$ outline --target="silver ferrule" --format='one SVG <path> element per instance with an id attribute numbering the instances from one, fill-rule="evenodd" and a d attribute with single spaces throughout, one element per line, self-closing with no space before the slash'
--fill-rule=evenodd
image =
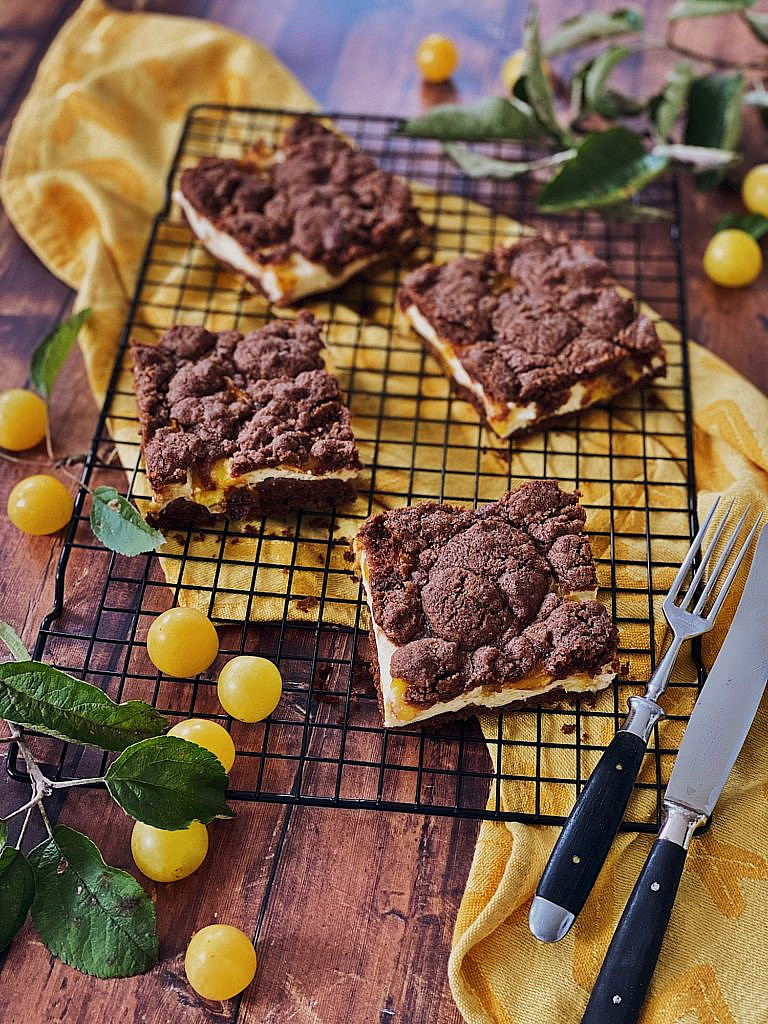
<path id="1" fill-rule="evenodd" d="M 687 850 L 692 836 L 698 827 L 706 822 L 707 817 L 699 812 L 684 805 L 664 800 L 665 814 L 658 837 L 674 843 Z"/>
<path id="2" fill-rule="evenodd" d="M 629 709 L 628 714 L 620 730 L 631 733 L 641 738 L 647 744 L 654 726 L 664 715 L 663 709 L 653 700 L 646 697 L 633 696 L 628 699 Z"/>

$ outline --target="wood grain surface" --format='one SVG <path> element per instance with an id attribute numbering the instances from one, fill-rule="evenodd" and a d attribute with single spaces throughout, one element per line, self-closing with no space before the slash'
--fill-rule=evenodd
<path id="1" fill-rule="evenodd" d="M 240 806 L 238 820 L 211 827 L 211 851 L 203 868 L 191 878 L 168 887 L 144 883 L 157 901 L 162 961 L 148 976 L 100 983 L 55 962 L 27 925 L 5 957 L 0 980 L 0 1023 L 47 1024 L 52 1021 L 198 1024 L 215 1020 L 257 1024 L 364 1024 L 454 1024 L 459 1020 L 445 976 L 451 931 L 472 855 L 477 825 L 467 820 L 251 804 Z M 244 32 L 270 47 L 326 107 L 405 114 L 451 96 L 470 100 L 498 89 L 502 58 L 519 45 L 526 4 L 498 0 L 380 0 L 374 5 L 361 0 L 177 0 L 132 6 L 211 18 Z M 724 211 L 739 206 L 735 193 L 700 194 L 685 188 L 683 212 L 690 335 L 725 358 L 763 390 L 768 390 L 766 275 L 749 289 L 731 292 L 713 287 L 701 276 L 700 257 L 712 224 Z M 25 383 L 31 346 L 69 310 L 72 293 L 39 264 L 4 217 L 0 223 L 0 272 L 2 387 Z M 4 0 L 0 7 L 0 132 L 3 140 L 51 39 L 77 4 L 72 0 Z M 224 1004 L 204 1004 L 183 979 L 183 952 L 192 930 L 219 919 L 257 935 L 258 979 L 240 999 Z M 3 618 L 14 624 L 30 645 L 50 602 L 59 540 L 25 537 L 1 521 Z M 60 820 L 92 832 L 110 862 L 130 869 L 130 821 L 102 793 L 74 791 L 60 810 Z M 52 421 L 60 451 L 85 451 L 97 419 L 78 354 L 71 355 L 54 397 Z M 458 42 L 463 64 L 449 88 L 422 87 L 412 63 L 416 43 L 429 31 L 445 31 Z M 685 23 L 685 45 L 718 56 L 751 59 L 759 53 L 741 25 L 705 19 Z M 620 84 L 639 92 L 651 91 L 663 73 L 666 58 L 653 50 L 626 63 Z M 542 0 L 544 30 L 572 12 L 613 4 Z M 745 134 L 748 164 L 764 158 L 766 134 L 750 115 Z M 26 800 L 25 789 L 5 778 L 0 781 L 0 807 L 13 807 Z M 665 1 L 644 4 L 652 34 L 663 36 Z M 85 569 L 76 582 L 80 601 L 97 594 L 99 578 Z M 25 470 L 3 463 L 0 501 Z M 569 57 L 555 65 L 567 70 Z"/>

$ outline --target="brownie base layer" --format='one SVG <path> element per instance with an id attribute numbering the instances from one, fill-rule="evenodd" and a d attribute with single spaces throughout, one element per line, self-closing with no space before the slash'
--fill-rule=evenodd
<path id="1" fill-rule="evenodd" d="M 574 693 L 559 687 L 548 691 L 537 697 L 514 701 L 496 708 L 490 708 L 475 704 L 469 705 L 459 711 L 445 712 L 420 721 L 399 724 L 389 728 L 403 728 L 422 727 L 430 729 L 438 729 L 463 720 L 484 712 L 502 714 L 510 711 L 540 706 L 546 707 L 564 703 L 571 707 L 575 707 L 577 703 L 593 705 L 603 690 Z M 371 674 L 376 691 L 379 710 L 383 722 L 385 714 L 379 662 L 374 628 L 372 624 L 368 629 Z"/>
<path id="2" fill-rule="evenodd" d="M 233 487 L 226 492 L 223 511 L 214 513 L 201 504 L 185 498 L 175 499 L 164 507 L 148 513 L 146 517 L 150 524 L 155 526 L 176 525 L 201 526 L 212 524 L 223 517 L 244 521 L 262 518 L 273 514 L 303 510 L 314 511 L 327 511 L 331 506 L 347 504 L 355 500 L 356 494 L 354 483 L 349 480 L 334 479 L 315 481 L 290 480 L 280 478 L 264 481 L 252 487 Z"/>

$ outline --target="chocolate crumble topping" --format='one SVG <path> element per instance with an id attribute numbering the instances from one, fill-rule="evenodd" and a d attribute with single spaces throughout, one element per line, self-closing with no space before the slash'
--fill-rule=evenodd
<path id="1" fill-rule="evenodd" d="M 184 482 L 191 467 L 204 478 L 212 462 L 229 457 L 234 475 L 283 465 L 317 473 L 361 467 L 346 408 L 342 400 L 337 381 L 323 368 L 321 323 L 304 310 L 295 321 L 276 320 L 246 335 L 233 331 L 215 333 L 196 326 L 177 325 L 166 331 L 156 346 L 132 343 L 135 385 L 144 454 L 151 487 Z"/>
<path id="2" fill-rule="evenodd" d="M 404 699 L 422 708 L 451 699 L 480 685 L 494 689 L 539 670 L 559 679 L 578 670 L 593 671 L 614 660 L 619 636 L 604 605 L 594 600 L 575 600 L 574 593 L 596 589 L 597 581 L 590 545 L 583 531 L 586 516 L 576 494 L 564 493 L 553 480 L 530 481 L 492 504 L 473 510 L 431 502 L 378 514 L 367 521 L 358 533 L 357 544 L 365 553 L 373 618 L 396 647 L 391 660 L 391 674 L 408 682 Z"/>
<path id="3" fill-rule="evenodd" d="M 664 350 L 651 320 L 636 311 L 633 301 L 620 295 L 605 263 L 584 242 L 539 235 L 521 238 L 479 257 L 458 257 L 443 265 L 425 264 L 409 275 L 400 290 L 398 302 L 403 310 L 414 304 L 441 337 L 450 342 L 469 376 L 480 383 L 488 396 L 500 404 L 537 402 L 544 412 L 559 407 L 573 383 L 616 370 L 627 357 L 649 370 L 652 359 L 662 363 L 650 375 L 664 374 Z"/>
<path id="4" fill-rule="evenodd" d="M 192 206 L 222 231 L 235 238 L 252 258 L 263 263 L 283 260 L 294 250 L 312 261 L 323 263 L 332 272 L 355 260 L 399 247 L 406 232 L 416 237 L 423 228 L 406 183 L 377 167 L 374 159 L 349 144 L 310 115 L 297 116 L 286 133 L 276 161 L 265 161 L 262 150 L 240 160 L 209 157 L 181 173 L 180 189 Z"/>

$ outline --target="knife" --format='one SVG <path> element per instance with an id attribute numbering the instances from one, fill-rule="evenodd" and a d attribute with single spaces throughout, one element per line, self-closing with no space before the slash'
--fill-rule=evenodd
<path id="1" fill-rule="evenodd" d="M 614 934 L 584 1014 L 581 1024 L 631 1024 L 636 1021 L 657 961 L 683 869 L 689 843 L 696 828 L 708 819 L 721 793 L 759 707 L 768 674 L 768 645 L 765 626 L 768 603 L 768 527 L 762 528 L 746 584 L 734 620 L 694 707 L 665 793 L 663 822 Z"/>

